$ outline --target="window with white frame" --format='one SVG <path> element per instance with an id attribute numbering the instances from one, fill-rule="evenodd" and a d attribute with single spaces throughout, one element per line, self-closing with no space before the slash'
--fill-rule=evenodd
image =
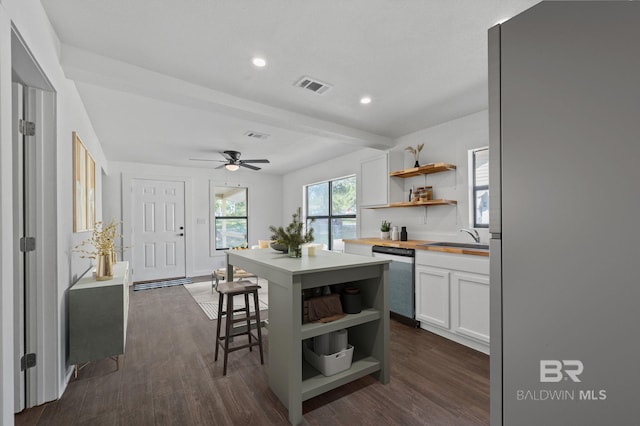
<path id="1" fill-rule="evenodd" d="M 489 225 L 489 147 L 475 149 L 470 151 L 470 181 L 471 199 L 473 228 L 487 228 Z"/>
<path id="2" fill-rule="evenodd" d="M 307 226 L 314 230 L 314 243 L 324 244 L 330 250 L 342 249 L 342 239 L 356 238 L 357 231 L 356 212 L 356 176 L 354 175 L 305 186 L 306 212 Z"/>
<path id="3" fill-rule="evenodd" d="M 245 187 L 214 187 L 214 195 L 213 206 L 215 221 L 213 229 L 215 245 L 215 250 L 224 250 L 237 247 L 246 244 L 248 240 L 248 189 Z"/>

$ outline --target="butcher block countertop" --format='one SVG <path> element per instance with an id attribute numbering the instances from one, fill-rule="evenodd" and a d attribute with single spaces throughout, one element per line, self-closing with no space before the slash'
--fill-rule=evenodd
<path id="1" fill-rule="evenodd" d="M 344 239 L 344 243 L 350 243 L 366 245 L 375 245 L 391 247 L 407 248 L 412 249 L 445 252 L 458 254 L 462 254 L 482 256 L 489 256 L 489 251 L 485 250 L 469 248 L 463 248 L 443 246 L 423 246 L 423 244 L 432 243 L 436 241 L 416 240 L 399 241 L 385 240 L 371 237 L 373 238 L 348 239 Z"/>

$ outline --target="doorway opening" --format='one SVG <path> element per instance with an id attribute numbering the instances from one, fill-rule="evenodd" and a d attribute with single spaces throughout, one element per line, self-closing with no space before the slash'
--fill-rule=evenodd
<path id="1" fill-rule="evenodd" d="M 57 398 L 58 394 L 59 347 L 57 279 L 56 233 L 57 227 L 56 204 L 56 166 L 55 91 L 17 32 L 14 28 L 12 34 L 12 142 L 12 176 L 13 186 L 12 209 L 13 215 L 14 333 L 14 411 L 18 412 Z"/>

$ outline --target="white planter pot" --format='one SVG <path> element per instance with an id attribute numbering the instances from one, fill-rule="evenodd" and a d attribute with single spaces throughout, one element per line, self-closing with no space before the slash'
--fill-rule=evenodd
<path id="1" fill-rule="evenodd" d="M 390 238 L 390 232 L 383 232 L 381 231 L 380 235 L 380 239 L 383 240 L 389 240 Z"/>

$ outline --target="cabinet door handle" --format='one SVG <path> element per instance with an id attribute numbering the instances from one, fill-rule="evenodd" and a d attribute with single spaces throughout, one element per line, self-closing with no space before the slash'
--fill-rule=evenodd
<path id="1" fill-rule="evenodd" d="M 180 234 L 177 235 L 179 236 L 184 236 L 184 233 L 180 233 Z"/>

